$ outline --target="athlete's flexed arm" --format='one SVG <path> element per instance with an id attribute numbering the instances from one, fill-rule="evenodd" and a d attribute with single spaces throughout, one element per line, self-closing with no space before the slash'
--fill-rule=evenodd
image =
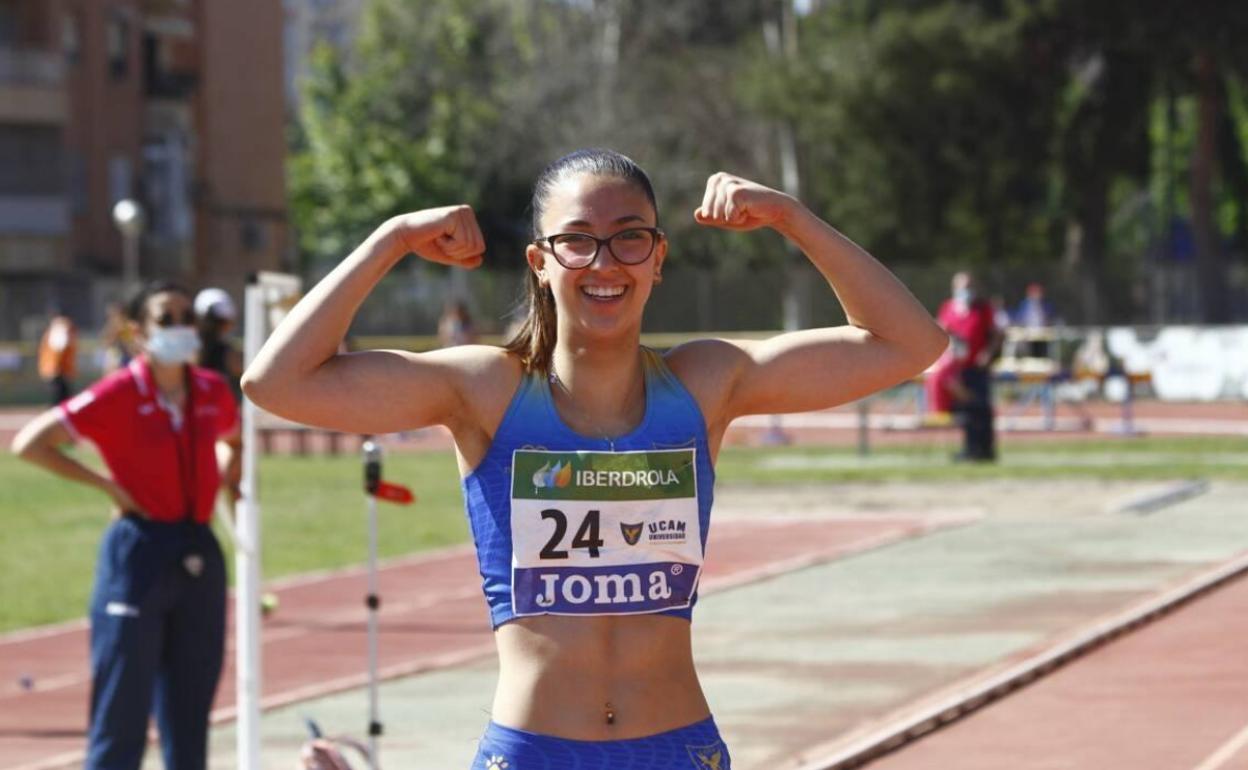
<path id="1" fill-rule="evenodd" d="M 718 173 L 709 178 L 702 205 L 694 212 L 697 223 L 740 232 L 770 226 L 798 247 L 827 280 L 845 310 L 849 325 L 793 332 L 758 341 L 702 341 L 673 352 L 671 362 L 685 371 L 700 368 L 712 371 L 723 386 L 712 389 L 714 402 L 702 404 L 709 422 L 725 424 L 739 415 L 817 410 L 850 401 L 913 376 L 929 365 L 947 347 L 947 336 L 910 292 L 881 264 L 790 196 L 733 175 Z"/>
<path id="2" fill-rule="evenodd" d="M 479 267 L 484 253 L 484 241 L 472 210 L 467 205 L 424 210 L 398 216 L 384 223 L 304 297 L 283 320 L 243 375 L 242 388 L 249 398 L 267 410 L 291 420 L 334 429 L 364 433 L 383 433 L 441 423 L 457 408 L 461 390 L 458 378 L 472 352 L 456 349 L 423 354 L 396 351 L 336 352 L 362 302 L 382 277 L 409 252 L 434 262 L 465 268 Z"/>

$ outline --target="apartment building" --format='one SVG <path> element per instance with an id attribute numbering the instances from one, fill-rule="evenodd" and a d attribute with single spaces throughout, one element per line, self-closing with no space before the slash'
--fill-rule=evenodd
<path id="1" fill-rule="evenodd" d="M 281 0 L 0 0 L 0 339 L 29 338 L 52 306 L 63 307 L 83 325 L 97 324 L 105 303 L 123 296 L 124 244 L 112 218 L 113 203 L 127 197 L 141 202 L 147 216 L 138 254 L 140 278 L 175 278 L 193 286 L 220 285 L 239 295 L 247 274 L 260 269 L 282 269 L 289 256 L 284 170 L 284 140 L 283 11 Z"/>

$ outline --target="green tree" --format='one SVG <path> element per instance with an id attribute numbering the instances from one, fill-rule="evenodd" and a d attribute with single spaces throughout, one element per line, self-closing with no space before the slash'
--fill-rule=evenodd
<path id="1" fill-rule="evenodd" d="M 316 51 L 305 91 L 291 166 L 292 206 L 303 252 L 313 263 L 339 258 L 384 219 L 403 211 L 458 202 L 471 202 L 487 213 L 482 222 L 487 233 L 510 232 L 514 224 L 488 218 L 496 199 L 512 205 L 517 191 L 500 180 L 500 173 L 520 152 L 518 133 L 504 130 L 508 67 L 519 55 L 505 3 L 468 0 L 376 0 L 366 8 L 355 50 L 345 55 L 325 46 Z"/>
<path id="2" fill-rule="evenodd" d="M 1165 174 L 1170 189 L 1181 183 L 1183 193 L 1166 197 L 1193 221 L 1205 320 L 1225 320 L 1228 312 L 1228 263 L 1222 245 L 1227 234 L 1248 231 L 1248 205 L 1241 204 L 1248 177 L 1230 97 L 1246 72 L 1244 48 L 1235 44 L 1248 30 L 1248 6 L 1201 1 L 1196 9 L 1161 0 L 1040 0 L 914 0 L 905 3 L 849 0 L 822 4 L 804 21 L 802 57 L 794 69 L 759 79 L 759 100 L 798 124 L 813 192 L 848 230 L 884 256 L 906 260 L 989 264 L 1053 262 L 1065 252 L 1067 268 L 1094 287 L 1086 317 L 1120 318 L 1131 309 L 1131 272 L 1143 273 L 1142 257 L 1160 240 L 1162 202 L 1151 198 L 1157 175 Z M 1159 169 L 1156 142 L 1177 133 L 1191 135 L 1190 156 Z M 1191 123 L 1168 133 L 1156 130 L 1159 103 L 1192 103 L 1178 114 Z M 1138 228 L 1114 224 L 1124 217 L 1141 219 L 1150 235 L 1141 242 Z"/>
<path id="3" fill-rule="evenodd" d="M 752 0 L 713 3 L 604 0 L 593 2 L 430 0 L 375 0 L 366 10 L 357 46 L 345 57 L 328 48 L 317 51 L 293 142 L 290 186 L 302 252 L 313 265 L 339 258 L 383 218 L 406 209 L 463 201 L 475 206 L 487 239 L 487 265 L 515 266 L 529 233 L 524 211 L 532 182 L 546 162 L 577 147 L 608 146 L 630 154 L 652 173 L 666 230 L 673 240 L 674 266 L 766 262 L 769 243 L 710 232 L 691 223 L 708 174 L 721 168 L 775 182 L 771 151 L 761 139 L 765 125 L 745 108 L 730 75 L 744 67 L 740 52 L 758 31 L 759 11 Z"/>
<path id="4" fill-rule="evenodd" d="M 1015 8 L 993 12 L 969 2 L 890 4 L 862 2 L 828 5 L 804 21 L 802 54 L 798 66 L 779 83 L 762 82 L 761 100 L 775 111 L 789 114 L 798 127 L 810 193 L 849 232 L 889 259 L 914 262 L 955 259 L 969 264 L 1046 259 L 1055 251 L 1048 177 L 1056 84 L 1055 68 L 1025 44 L 1029 15 Z"/>

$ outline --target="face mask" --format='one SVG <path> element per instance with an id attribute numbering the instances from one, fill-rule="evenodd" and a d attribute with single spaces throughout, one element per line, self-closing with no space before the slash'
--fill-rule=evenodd
<path id="1" fill-rule="evenodd" d="M 973 290 L 966 288 L 959 288 L 954 293 L 954 299 L 958 302 L 964 304 L 969 304 L 975 299 L 975 294 Z"/>
<path id="2" fill-rule="evenodd" d="M 193 362 L 200 348 L 200 342 L 196 329 L 190 326 L 159 327 L 148 339 L 146 349 L 158 362 L 165 364 L 184 364 Z"/>

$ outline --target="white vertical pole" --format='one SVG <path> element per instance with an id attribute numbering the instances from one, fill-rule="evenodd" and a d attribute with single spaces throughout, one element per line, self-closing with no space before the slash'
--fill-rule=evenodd
<path id="1" fill-rule="evenodd" d="M 381 449 L 375 441 L 370 439 L 363 445 L 365 464 L 365 487 L 368 505 L 368 561 L 366 605 L 368 609 L 367 629 L 369 701 L 369 739 L 370 761 L 373 770 L 379 768 L 379 738 L 383 730 L 380 720 L 378 701 L 378 638 L 379 634 L 378 617 L 380 602 L 377 570 L 378 548 L 377 488 L 381 480 Z"/>
<path id="2" fill-rule="evenodd" d="M 241 770 L 260 770 L 259 708 L 261 673 L 260 638 L 260 536 L 256 465 L 258 445 L 256 424 L 257 408 L 249 399 L 244 399 L 242 414 L 242 456 L 241 495 L 236 508 L 237 519 L 235 608 L 236 640 L 237 767 Z M 246 364 L 250 364 L 264 341 L 266 304 L 264 286 L 248 285 L 245 295 L 244 353 Z"/>

